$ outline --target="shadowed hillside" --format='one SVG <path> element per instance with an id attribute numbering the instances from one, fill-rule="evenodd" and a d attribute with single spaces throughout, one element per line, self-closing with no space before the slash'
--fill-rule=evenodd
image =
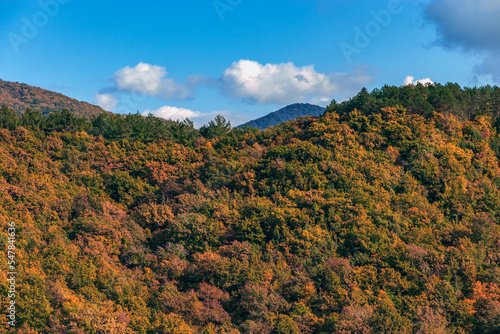
<path id="1" fill-rule="evenodd" d="M 246 126 L 257 128 L 262 130 L 276 125 L 283 122 L 295 119 L 306 116 L 318 116 L 322 114 L 326 109 L 319 106 L 308 104 L 297 103 L 290 105 L 279 110 L 257 119 L 238 126 L 238 128 L 242 128 Z"/>

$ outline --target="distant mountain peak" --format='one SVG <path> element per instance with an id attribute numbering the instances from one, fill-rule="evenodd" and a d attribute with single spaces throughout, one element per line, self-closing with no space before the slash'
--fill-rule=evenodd
<path id="1" fill-rule="evenodd" d="M 76 100 L 62 94 L 41 88 L 32 86 L 22 83 L 6 81 L 0 79 L 0 106 L 5 104 L 18 113 L 24 113 L 27 108 L 39 110 L 43 114 L 47 114 L 57 110 L 67 109 L 78 116 L 83 116 L 98 115 L 102 113 L 108 113 L 104 109 L 86 102 Z"/>
<path id="2" fill-rule="evenodd" d="M 265 129 L 276 125 L 280 123 L 295 119 L 299 117 L 310 116 L 318 116 L 324 113 L 325 108 L 315 105 L 307 103 L 296 103 L 287 106 L 281 109 L 259 118 L 248 122 L 238 126 L 238 128 L 242 128 L 248 126 L 260 129 Z"/>

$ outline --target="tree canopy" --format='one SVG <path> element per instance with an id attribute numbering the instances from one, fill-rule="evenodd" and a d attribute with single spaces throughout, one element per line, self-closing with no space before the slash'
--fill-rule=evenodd
<path id="1" fill-rule="evenodd" d="M 18 333 L 497 333 L 500 322 L 500 134 L 498 122 L 498 87 L 462 88 L 450 85 L 387 87 L 372 92 L 364 91 L 347 102 L 332 102 L 323 116 L 296 119 L 266 130 L 234 129 L 220 116 L 198 131 L 190 121 L 174 122 L 150 117 L 103 114 L 87 120 L 62 110 L 46 116 L 28 109 L 21 117 L 5 106 L 0 110 L 0 236 L 6 243 L 8 222 L 15 221 L 17 230 L 18 310 Z M 9 289 L 5 278 L 0 283 L 4 296 Z M 8 259 L 0 258 L 3 269 Z"/>

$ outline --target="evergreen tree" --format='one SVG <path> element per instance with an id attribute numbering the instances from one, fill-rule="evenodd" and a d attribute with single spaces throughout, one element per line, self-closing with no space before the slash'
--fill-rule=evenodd
<path id="1" fill-rule="evenodd" d="M 217 115 L 213 121 L 210 121 L 208 125 L 205 125 L 200 128 L 200 134 L 207 139 L 218 138 L 226 134 L 231 130 L 231 126 L 230 122 L 225 120 L 225 118 L 221 115 Z"/>
<path id="2" fill-rule="evenodd" d="M 15 129 L 19 124 L 20 120 L 17 114 L 17 113 L 10 109 L 9 108 L 8 106 L 4 104 L 0 110 L 0 127 L 2 128 L 6 128 L 10 130 Z"/>

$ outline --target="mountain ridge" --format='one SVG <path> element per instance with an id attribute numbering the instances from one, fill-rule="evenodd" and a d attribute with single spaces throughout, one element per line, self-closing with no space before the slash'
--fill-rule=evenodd
<path id="1" fill-rule="evenodd" d="M 60 93 L 38 87 L 33 86 L 23 83 L 7 81 L 0 79 L 0 105 L 5 104 L 15 111 L 20 114 L 24 113 L 27 108 L 39 110 L 43 114 L 48 114 L 57 110 L 67 109 L 78 116 L 96 116 L 102 113 L 110 113 L 100 107 L 86 102 L 77 100 Z"/>
<path id="2" fill-rule="evenodd" d="M 262 130 L 280 123 L 295 119 L 299 117 L 310 116 L 319 116 L 325 112 L 325 108 L 315 105 L 307 103 L 294 103 L 278 110 L 270 113 L 264 116 L 237 126 L 237 128 L 243 128 L 247 126 L 253 127 Z"/>

